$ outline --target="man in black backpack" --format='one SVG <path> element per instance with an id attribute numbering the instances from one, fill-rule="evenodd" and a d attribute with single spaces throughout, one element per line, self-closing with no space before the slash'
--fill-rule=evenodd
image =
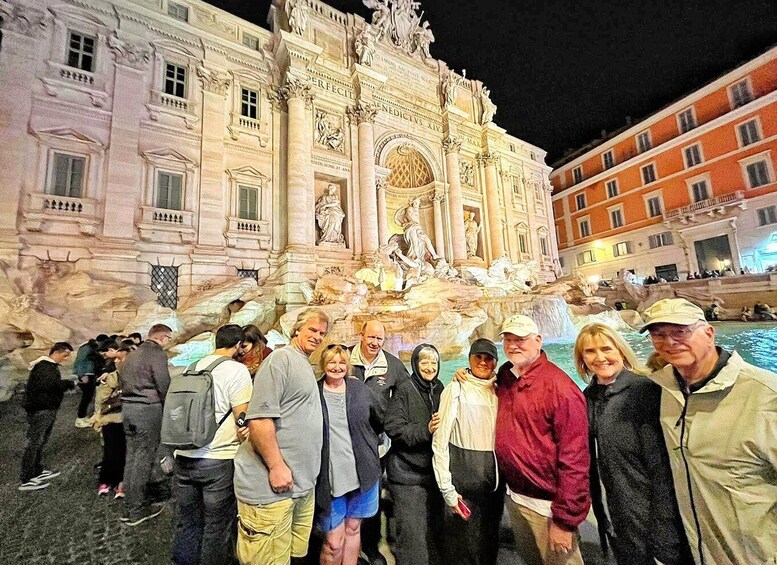
<path id="1" fill-rule="evenodd" d="M 158 465 L 157 456 L 160 440 L 163 405 L 170 382 L 167 355 L 162 348 L 172 339 L 172 329 L 164 324 L 156 324 L 150 328 L 147 339 L 138 349 L 127 356 L 119 372 L 119 376 L 122 392 L 122 415 L 127 447 L 124 478 L 125 500 L 125 513 L 120 520 L 130 526 L 135 526 L 160 514 L 163 508 L 149 503 L 146 491 L 154 467 Z"/>
<path id="2" fill-rule="evenodd" d="M 211 442 L 200 449 L 175 450 L 175 497 L 180 509 L 180 515 L 175 534 L 171 558 L 176 565 L 231 565 L 235 559 L 237 505 L 233 486 L 234 458 L 240 443 L 248 437 L 248 429 L 244 426 L 239 428 L 236 422 L 240 413 L 245 413 L 251 398 L 252 384 L 248 368 L 232 359 L 239 349 L 242 337 L 242 328 L 233 324 L 218 328 L 215 339 L 216 350 L 196 363 L 193 370 L 202 371 L 211 367 L 214 406 L 212 417 L 219 425 Z M 182 378 L 192 378 L 185 374 Z M 172 403 L 173 388 L 170 397 Z"/>

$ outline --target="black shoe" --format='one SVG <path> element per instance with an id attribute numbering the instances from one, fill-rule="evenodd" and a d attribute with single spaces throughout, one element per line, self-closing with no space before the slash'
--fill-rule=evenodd
<path id="1" fill-rule="evenodd" d="M 387 562 L 384 556 L 376 549 L 372 549 L 368 550 L 363 548 L 363 551 L 367 557 L 368 565 L 387 565 Z"/>
<path id="2" fill-rule="evenodd" d="M 164 509 L 164 507 L 156 505 L 151 505 L 143 508 L 140 514 L 134 518 L 130 518 L 124 523 L 128 526 L 135 526 L 139 525 L 148 520 L 152 519 L 161 514 Z"/>

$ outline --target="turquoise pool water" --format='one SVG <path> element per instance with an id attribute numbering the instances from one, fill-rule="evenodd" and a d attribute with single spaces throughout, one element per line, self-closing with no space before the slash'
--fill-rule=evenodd
<path id="1" fill-rule="evenodd" d="M 755 365 L 777 373 L 777 325 L 773 322 L 722 322 L 724 323 L 712 323 L 716 330 L 716 344 L 728 350 L 736 350 L 747 361 Z M 544 348 L 550 360 L 559 366 L 583 388 L 585 384 L 577 377 L 572 360 L 573 342 L 546 343 Z M 635 332 L 622 334 L 634 349 L 639 360 L 644 361 L 653 350 L 650 339 Z M 444 362 L 442 366 L 441 378 L 445 383 L 449 382 L 455 369 L 467 364 L 466 356 L 460 358 Z M 500 363 L 505 360 L 501 344 L 497 344 L 500 356 Z"/>

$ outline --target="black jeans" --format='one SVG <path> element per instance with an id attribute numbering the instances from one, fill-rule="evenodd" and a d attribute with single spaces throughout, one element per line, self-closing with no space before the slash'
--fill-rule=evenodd
<path id="1" fill-rule="evenodd" d="M 472 494 L 461 493 L 472 513 L 469 520 L 465 521 L 448 508 L 445 508 L 443 522 L 444 526 L 443 543 L 448 562 L 463 565 L 494 565 L 497 560 L 499 541 L 499 529 L 504 507 L 504 489 L 500 488 L 495 492 Z"/>
<path id="2" fill-rule="evenodd" d="M 77 414 L 77 418 L 85 418 L 88 413 L 88 408 L 94 397 L 96 388 L 95 379 L 95 375 L 88 375 L 89 379 L 87 383 L 78 382 L 78 386 L 81 390 L 82 395 L 79 404 Z"/>
<path id="3" fill-rule="evenodd" d="M 44 469 L 41 462 L 43 450 L 50 436 L 56 418 L 57 410 L 40 410 L 27 413 L 28 424 L 27 437 L 27 445 L 22 458 L 20 479 L 22 483 L 26 483 L 33 478 L 38 476 Z"/>
<path id="4" fill-rule="evenodd" d="M 123 426 L 126 439 L 126 462 L 124 472 L 125 504 L 126 511 L 131 520 L 137 517 L 148 502 L 146 496 L 146 487 L 152 477 L 155 468 L 159 467 L 157 452 L 159 448 L 162 416 L 162 404 L 144 404 L 123 402 L 122 407 Z"/>
<path id="5" fill-rule="evenodd" d="M 175 533 L 171 558 L 176 565 L 230 565 L 235 563 L 236 525 L 237 508 L 233 485 L 234 464 L 232 460 L 225 460 L 198 458 L 190 458 L 178 456 L 175 460 L 175 495 L 180 512 L 180 516 Z"/>
<path id="6" fill-rule="evenodd" d="M 394 483 L 388 483 L 393 500 L 397 532 L 396 549 L 396 565 L 437 565 L 442 562 L 440 556 L 441 542 L 441 528 L 444 502 L 436 484 L 424 485 L 405 485 Z"/>
<path id="7" fill-rule="evenodd" d="M 126 454 L 126 439 L 122 423 L 111 423 L 103 426 L 101 429 L 103 440 L 103 457 L 102 464 L 99 475 L 99 483 L 115 487 L 123 480 Z"/>

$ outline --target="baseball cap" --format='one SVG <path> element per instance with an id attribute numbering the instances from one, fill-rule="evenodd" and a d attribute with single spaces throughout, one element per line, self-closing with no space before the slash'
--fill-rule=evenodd
<path id="1" fill-rule="evenodd" d="M 495 344 L 491 341 L 485 338 L 479 338 L 472 343 L 469 353 L 469 357 L 475 354 L 485 354 L 491 356 L 495 360 L 499 359 Z"/>
<path id="2" fill-rule="evenodd" d="M 706 321 L 704 312 L 701 308 L 682 298 L 670 298 L 657 301 L 643 312 L 644 323 L 640 330 L 640 334 L 644 332 L 652 325 L 660 323 L 666 323 L 680 325 L 691 325 L 701 321 Z"/>
<path id="3" fill-rule="evenodd" d="M 521 315 L 515 315 L 508 318 L 503 322 L 499 336 L 501 336 L 506 333 L 511 333 L 520 337 L 524 337 L 531 334 L 535 334 L 539 335 L 539 330 L 535 322 L 527 316 Z"/>

